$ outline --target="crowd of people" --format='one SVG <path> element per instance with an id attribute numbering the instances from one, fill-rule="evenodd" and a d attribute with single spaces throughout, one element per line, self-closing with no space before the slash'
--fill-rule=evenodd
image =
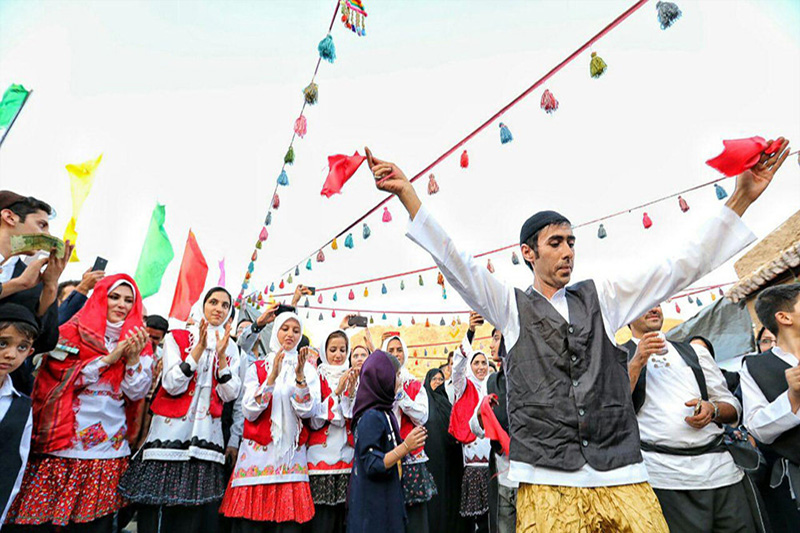
<path id="1" fill-rule="evenodd" d="M 520 231 L 520 252 L 535 279 L 526 291 L 507 285 L 458 248 L 420 200 L 398 166 L 366 154 L 378 188 L 395 194 L 410 214 L 408 237 L 430 253 L 443 275 L 473 310 L 465 337 L 448 361 L 419 380 L 407 369 L 410 353 L 400 332 L 385 332 L 376 348 L 369 328 L 352 326 L 351 314 L 312 346 L 295 305 L 309 290 L 300 284 L 290 305 L 271 304 L 255 319 L 237 316 L 232 295 L 222 286 L 207 291 L 186 325 L 173 329 L 166 318 L 146 311 L 137 284 L 130 275 L 89 271 L 80 280 L 58 283 L 73 248 L 34 255 L 11 255 L 11 236 L 49 232 L 50 205 L 40 200 L 0 190 L 0 505 L 3 531 L 122 532 L 134 518 L 138 532 L 465 532 L 730 532 L 800 532 L 800 283 L 764 289 L 757 302 L 759 353 L 746 357 L 740 372 L 724 374 L 715 362 L 712 343 L 701 337 L 673 343 L 663 338 L 661 302 L 728 260 L 755 239 L 740 217 L 764 191 L 789 152 L 785 140 L 780 150 L 737 178 L 736 191 L 718 213 L 661 258 L 619 268 L 619 276 L 570 284 L 576 242 L 568 219 L 552 210 L 535 213 Z M 475 332 L 486 321 L 493 325 L 489 353 L 473 348 Z M 628 326 L 632 341 L 617 347 L 614 332 Z"/>

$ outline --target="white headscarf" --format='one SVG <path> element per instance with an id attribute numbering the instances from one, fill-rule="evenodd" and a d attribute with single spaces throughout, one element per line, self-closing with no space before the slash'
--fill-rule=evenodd
<path id="1" fill-rule="evenodd" d="M 476 376 L 472 368 L 472 363 L 478 355 L 483 355 L 488 364 L 489 359 L 483 351 L 474 351 L 467 355 L 468 362 L 467 363 L 467 377 L 475 386 L 481 397 L 485 396 L 487 392 L 488 370 L 487 371 L 487 375 L 481 380 Z"/>
<path id="2" fill-rule="evenodd" d="M 117 347 L 125 320 L 126 317 L 119 321 L 114 323 L 106 319 L 106 328 L 104 337 L 106 348 L 109 353 Z M 135 300 L 136 295 L 136 289 L 128 281 L 121 279 L 112 284 L 112 285 L 107 292 L 109 294 L 121 285 L 127 285 L 132 291 Z"/>
<path id="3" fill-rule="evenodd" d="M 205 305 L 204 301 L 205 297 L 199 301 L 194 307 L 191 316 L 199 316 L 200 318 L 196 319 L 195 323 L 187 328 L 191 332 L 193 340 L 199 338 L 199 329 L 200 319 L 204 320 L 208 323 L 207 330 L 206 349 L 216 351 L 217 333 L 221 339 L 224 335 L 225 327 L 232 314 L 234 311 L 233 300 L 230 301 L 231 305 L 229 309 L 228 314 L 219 326 L 213 326 L 205 315 L 204 309 Z M 236 343 L 231 339 L 229 342 L 229 346 Z M 219 293 L 227 294 L 220 290 Z"/>
<path id="4" fill-rule="evenodd" d="M 278 340 L 278 333 L 288 320 L 294 320 L 299 324 L 301 333 L 297 338 L 296 343 L 288 350 L 284 348 L 284 355 L 280 371 L 276 380 L 272 398 L 271 429 L 273 439 L 278 459 L 284 459 L 293 456 L 294 452 L 297 447 L 301 430 L 301 424 L 292 407 L 291 398 L 295 390 L 295 368 L 297 364 L 298 356 L 297 346 L 302 338 L 303 321 L 296 313 L 284 312 L 277 317 L 274 323 L 269 345 L 270 351 L 266 361 L 271 366 L 277 354 L 283 347 Z M 308 374 L 310 365 L 306 363 L 303 374 Z M 310 377 L 306 377 L 307 383 Z"/>
<path id="5" fill-rule="evenodd" d="M 349 357 L 350 341 L 345 331 L 337 328 L 325 335 L 319 348 L 319 352 L 322 362 L 318 367 L 318 372 L 325 377 L 329 385 L 334 388 L 338 385 L 341 378 L 349 369 L 350 365 Z M 343 334 L 346 342 L 346 355 L 344 363 L 339 365 L 333 365 L 328 362 L 327 355 L 327 345 L 328 341 L 333 334 L 337 332 Z"/>
<path id="6" fill-rule="evenodd" d="M 416 380 L 416 378 L 408 371 L 407 366 L 411 355 L 405 342 L 400 336 L 393 336 L 386 339 L 383 343 L 381 349 L 389 355 L 388 345 L 392 340 L 397 339 L 400 343 L 403 349 L 404 359 L 401 366 L 400 374 L 403 382 L 411 380 Z"/>

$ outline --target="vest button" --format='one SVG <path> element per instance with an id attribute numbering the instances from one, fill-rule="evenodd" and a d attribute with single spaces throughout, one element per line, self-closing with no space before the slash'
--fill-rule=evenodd
<path id="1" fill-rule="evenodd" d="M 577 357 L 574 353 L 571 357 L 571 361 L 574 362 L 578 361 L 577 360 Z"/>
<path id="2" fill-rule="evenodd" d="M 587 447 L 588 445 L 588 440 L 584 439 L 582 442 L 583 447 Z"/>
<path id="3" fill-rule="evenodd" d="M 573 380 L 572 383 L 573 387 L 577 387 L 578 386 L 578 382 L 577 380 Z"/>
<path id="4" fill-rule="evenodd" d="M 585 410 L 581 408 L 578 412 L 579 412 L 579 416 L 581 416 L 581 417 L 585 415 Z"/>
<path id="5" fill-rule="evenodd" d="M 568 332 L 570 333 L 574 333 L 574 328 L 571 324 L 568 328 Z"/>

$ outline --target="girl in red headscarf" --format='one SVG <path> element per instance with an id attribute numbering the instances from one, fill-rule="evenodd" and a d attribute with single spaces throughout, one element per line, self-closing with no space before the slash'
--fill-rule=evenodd
<path id="1" fill-rule="evenodd" d="M 135 439 L 138 432 L 137 421 L 142 402 L 151 384 L 152 353 L 142 318 L 142 299 L 132 278 L 124 273 L 107 277 L 98 283 L 83 309 L 60 328 L 60 339 L 56 350 L 45 355 L 34 386 L 32 451 L 19 493 L 8 514 L 7 523 L 23 525 L 65 526 L 69 524 L 81 524 L 81 531 L 112 531 L 114 514 L 122 504 L 117 489 L 119 479 L 127 468 L 130 452 L 129 439 Z"/>

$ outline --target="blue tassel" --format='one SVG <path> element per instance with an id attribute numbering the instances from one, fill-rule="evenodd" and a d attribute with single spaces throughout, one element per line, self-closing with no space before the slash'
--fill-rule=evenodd
<path id="1" fill-rule="evenodd" d="M 346 238 L 345 241 L 345 247 L 351 249 L 354 247 L 354 243 L 352 233 L 349 233 Z"/>
<path id="2" fill-rule="evenodd" d="M 275 289 L 275 287 L 274 282 L 270 284 L 270 288 L 269 289 L 270 293 L 274 293 Z"/>
<path id="3" fill-rule="evenodd" d="M 334 43 L 331 35 L 329 33 L 318 45 L 318 50 L 320 57 L 330 63 L 334 63 L 336 57 L 336 53 Z"/>
<path id="4" fill-rule="evenodd" d="M 666 2 L 660 1 L 655 5 L 658 13 L 658 20 L 662 30 L 665 30 L 673 25 L 674 22 L 681 17 L 682 13 L 678 6 L 672 2 Z"/>
<path id="5" fill-rule="evenodd" d="M 601 223 L 598 228 L 597 236 L 599 239 L 603 239 L 607 237 L 607 232 L 602 223 Z"/>
<path id="6" fill-rule="evenodd" d="M 273 212 L 269 211 L 265 219 L 265 224 L 263 225 L 267 226 L 271 225 L 272 219 L 272 213 Z"/>
<path id="7" fill-rule="evenodd" d="M 718 184 L 714 184 L 716 195 L 718 200 L 722 200 L 726 198 L 728 195 L 724 188 L 722 187 Z"/>
<path id="8" fill-rule="evenodd" d="M 513 137 L 509 129 L 502 121 L 499 125 L 500 129 L 500 138 L 502 144 L 506 144 L 513 141 Z"/>
<path id="9" fill-rule="evenodd" d="M 288 176 L 285 170 L 282 170 L 279 176 L 278 180 L 278 184 L 282 186 L 287 186 L 289 185 L 289 181 Z"/>
<path id="10" fill-rule="evenodd" d="M 402 327 L 402 320 L 400 319 L 398 319 L 398 324 L 397 322 L 398 327 Z"/>
<path id="11" fill-rule="evenodd" d="M 254 271 L 254 264 L 252 261 L 248 264 L 247 270 L 251 273 Z"/>
<path id="12" fill-rule="evenodd" d="M 364 223 L 363 226 L 363 237 L 365 240 L 369 238 L 371 234 L 371 230 L 370 229 L 366 223 Z"/>
<path id="13" fill-rule="evenodd" d="M 310 258 L 309 258 L 306 264 L 306 269 L 310 271 L 311 269 L 312 271 L 312 263 Z"/>
<path id="14" fill-rule="evenodd" d="M 387 316 L 386 313 L 383 313 L 382 318 L 383 320 L 387 320 Z"/>
<path id="15" fill-rule="evenodd" d="M 382 284 L 381 293 L 384 294 L 384 295 L 388 293 L 388 292 L 387 288 L 385 284 Z"/>
<path id="16" fill-rule="evenodd" d="M 323 320 L 323 316 L 321 312 L 319 316 L 319 321 L 322 321 Z"/>
<path id="17" fill-rule="evenodd" d="M 337 293 L 335 291 L 334 294 L 332 298 L 332 299 L 335 303 L 338 299 Z"/>
<path id="18" fill-rule="evenodd" d="M 696 300 L 697 306 L 699 307 L 703 305 L 699 297 Z"/>
<path id="19" fill-rule="evenodd" d="M 242 284 L 242 287 L 241 285 L 243 291 L 247 289 L 248 285 L 246 282 Z"/>

